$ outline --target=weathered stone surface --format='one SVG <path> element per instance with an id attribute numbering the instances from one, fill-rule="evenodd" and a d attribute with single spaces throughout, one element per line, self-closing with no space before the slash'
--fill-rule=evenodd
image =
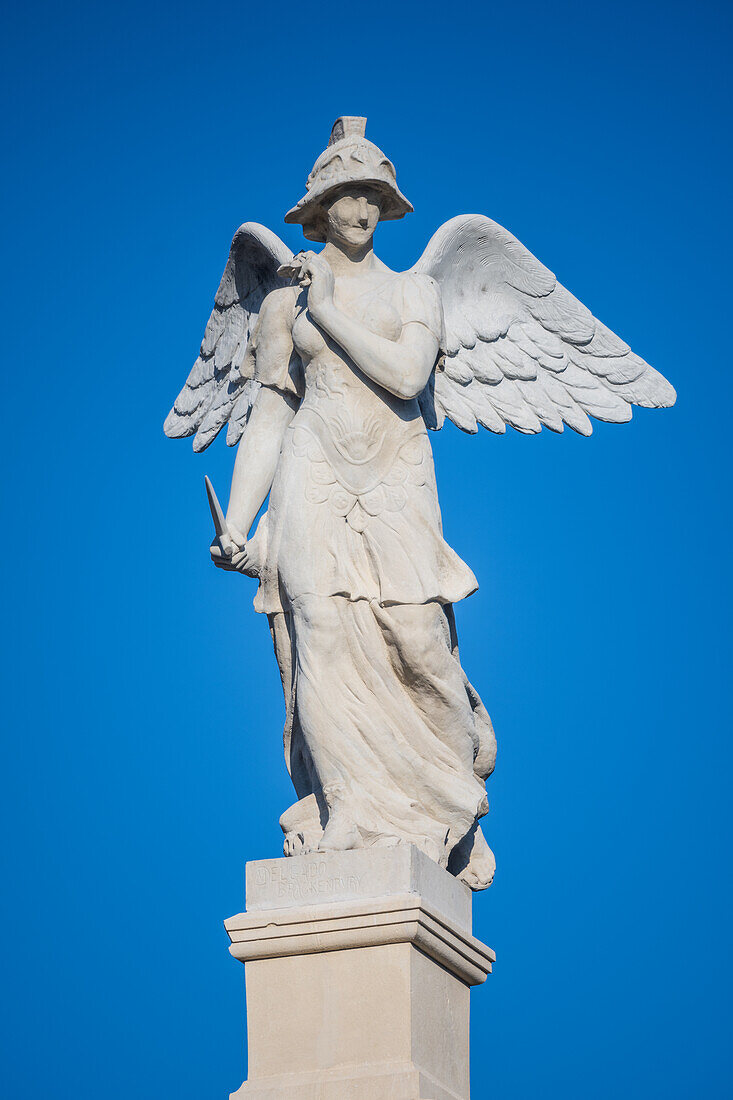
<path id="1" fill-rule="evenodd" d="M 479 823 L 488 810 L 485 784 L 495 765 L 497 743 L 488 713 L 460 664 L 453 607 L 478 587 L 474 575 L 443 538 L 428 428 L 440 428 L 446 417 L 468 433 L 482 425 L 495 432 L 571 428 L 589 435 L 591 416 L 616 423 L 630 419 L 632 405 L 666 406 L 676 398 L 671 385 L 599 321 L 510 233 L 483 215 L 460 215 L 437 230 L 418 262 L 407 272 L 392 272 L 373 252 L 377 223 L 402 217 L 413 209 L 399 188 L 393 163 L 365 135 L 365 118 L 342 116 L 308 178 L 306 193 L 285 217 L 324 249 L 293 254 L 269 229 L 246 222 L 235 236 L 196 363 L 164 426 L 171 437 L 195 434 L 194 447 L 203 450 L 228 422 L 228 442 L 239 444 L 226 516 L 209 486 L 216 536 L 210 552 L 217 567 L 259 578 L 255 607 L 269 619 L 286 700 L 285 755 L 298 798 L 281 816 L 285 855 L 412 844 L 476 891 L 490 885 L 496 865 Z M 250 530 L 269 493 L 269 505 L 253 534 Z"/>

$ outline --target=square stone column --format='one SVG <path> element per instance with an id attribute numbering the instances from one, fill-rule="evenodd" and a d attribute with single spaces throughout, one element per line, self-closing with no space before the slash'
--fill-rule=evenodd
<path id="1" fill-rule="evenodd" d="M 485 982 L 495 955 L 471 935 L 471 891 L 413 846 L 404 846 L 321 853 L 247 863 L 246 912 L 225 920 L 232 955 L 245 963 L 246 975 L 249 1078 L 231 1098 L 241 1100 L 469 1100 L 469 986 Z"/>

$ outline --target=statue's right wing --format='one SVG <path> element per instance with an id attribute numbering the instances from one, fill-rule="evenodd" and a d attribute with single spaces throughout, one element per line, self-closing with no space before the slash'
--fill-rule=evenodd
<path id="1" fill-rule="evenodd" d="M 293 253 L 273 232 L 256 223 L 245 223 L 235 233 L 227 262 L 215 299 L 214 308 L 207 323 L 199 355 L 164 424 L 165 434 L 174 439 L 194 435 L 193 450 L 199 452 L 205 450 L 228 420 L 227 444 L 231 446 L 239 441 L 259 385 L 252 379 L 243 378 L 240 372 L 249 340 L 264 298 L 274 289 L 287 285 L 287 280 L 277 274 L 278 268 L 292 260 Z"/>

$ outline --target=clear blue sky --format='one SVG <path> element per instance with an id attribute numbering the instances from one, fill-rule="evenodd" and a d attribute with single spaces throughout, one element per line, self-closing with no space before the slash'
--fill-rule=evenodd
<path id="1" fill-rule="evenodd" d="M 265 621 L 251 612 L 252 583 L 211 568 L 203 472 L 225 488 L 234 454 L 220 441 L 203 457 L 162 435 L 162 421 L 195 356 L 233 232 L 244 219 L 264 222 L 297 247 L 299 231 L 281 224 L 338 114 L 368 114 L 370 135 L 393 159 L 416 214 L 380 228 L 377 248 L 393 267 L 410 267 L 437 226 L 458 212 L 484 212 L 508 227 L 604 320 L 679 388 L 673 411 L 637 413 L 629 426 L 598 426 L 594 436 L 464 436 L 450 427 L 434 439 L 447 537 L 480 577 L 481 590 L 457 610 L 464 664 L 493 714 L 501 746 L 487 829 L 500 866 L 494 887 L 475 901 L 475 929 L 499 954 L 494 976 L 472 995 L 473 1100 L 727 1099 L 733 1092 L 730 1045 L 731 927 L 730 536 L 730 10 L 720 3 L 349 4 L 132 3 L 14 4 L 5 15 L 0 77 L 5 95 L 1 295 L 5 318 L 3 704 L 7 715 L 3 753 L 3 1094 L 13 1100 L 223 1099 L 245 1076 L 243 969 L 229 957 L 222 919 L 243 907 L 243 861 L 279 853 L 278 816 L 291 797 L 281 751 L 282 700 Z"/>

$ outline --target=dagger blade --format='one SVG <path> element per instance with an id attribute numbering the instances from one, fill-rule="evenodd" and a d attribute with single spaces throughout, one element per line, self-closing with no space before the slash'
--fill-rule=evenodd
<path id="1" fill-rule="evenodd" d="M 212 484 L 208 476 L 205 474 L 205 485 L 210 509 L 217 537 L 220 539 L 224 536 L 229 536 L 229 531 L 223 511 Z"/>

